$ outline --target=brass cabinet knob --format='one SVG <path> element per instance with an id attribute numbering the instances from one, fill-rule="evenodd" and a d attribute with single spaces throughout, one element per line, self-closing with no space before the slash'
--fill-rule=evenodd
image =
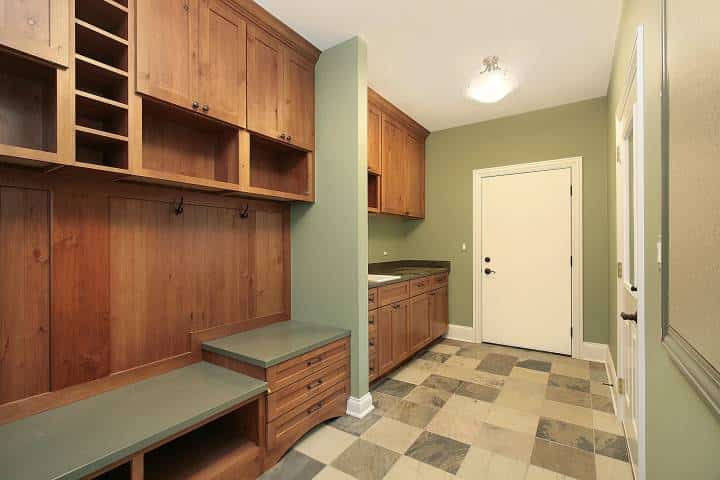
<path id="1" fill-rule="evenodd" d="M 195 109 L 199 108 L 199 106 L 200 106 L 198 101 L 193 101 L 192 104 L 192 108 Z"/>
<path id="2" fill-rule="evenodd" d="M 203 104 L 202 111 L 204 112 L 208 112 L 209 110 L 209 105 L 205 104 L 204 106 Z"/>

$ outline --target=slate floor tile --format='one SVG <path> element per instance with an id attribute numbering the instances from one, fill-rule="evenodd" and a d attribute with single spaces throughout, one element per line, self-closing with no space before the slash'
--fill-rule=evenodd
<path id="1" fill-rule="evenodd" d="M 425 405 L 421 405 L 405 400 L 401 400 L 399 404 L 384 415 L 386 416 L 413 426 L 424 429 L 440 409 L 433 407 Z"/>
<path id="2" fill-rule="evenodd" d="M 590 393 L 590 382 L 589 380 L 552 373 L 551 372 L 549 379 L 548 385 L 555 387 L 568 389 L 586 393 Z"/>
<path id="3" fill-rule="evenodd" d="M 536 438 L 531 458 L 531 464 L 580 480 L 596 480 L 596 472 L 594 456 L 593 454 L 584 450 L 574 448 L 554 443 L 538 438 Z"/>
<path id="4" fill-rule="evenodd" d="M 378 415 L 384 415 L 399 405 L 401 401 L 401 399 L 397 397 L 377 392 L 372 392 L 373 403 L 374 409 L 374 413 Z"/>
<path id="5" fill-rule="evenodd" d="M 541 417 L 537 427 L 536 437 L 562 444 L 568 446 L 585 450 L 594 454 L 594 435 L 592 429 L 553 419 Z"/>
<path id="6" fill-rule="evenodd" d="M 495 374 L 507 376 L 509 375 L 517 361 L 517 357 L 495 353 L 490 353 L 485 356 L 477 368 L 479 370 Z"/>
<path id="7" fill-rule="evenodd" d="M 457 395 L 461 395 L 486 402 L 494 402 L 500 393 L 499 389 L 494 388 L 487 386 L 463 381 L 455 392 Z"/>
<path id="8" fill-rule="evenodd" d="M 348 433 L 358 436 L 362 435 L 366 431 L 382 417 L 374 412 L 372 412 L 360 419 L 347 415 L 338 418 L 328 423 L 333 427 Z"/>
<path id="9" fill-rule="evenodd" d="M 620 436 L 597 430 L 595 432 L 595 453 L 616 459 L 622 461 L 627 462 L 630 460 L 625 437 Z"/>
<path id="10" fill-rule="evenodd" d="M 447 377 L 439 375 L 431 374 L 421 385 L 423 386 L 440 390 L 443 390 L 450 393 L 454 393 L 461 384 L 460 380 Z"/>
<path id="11" fill-rule="evenodd" d="M 482 427 L 476 440 L 473 445 L 495 453 L 527 463 L 530 458 L 534 442 L 534 435 L 514 431 L 501 427 L 487 423 L 485 423 Z"/>
<path id="12" fill-rule="evenodd" d="M 590 368 L 589 366 L 590 375 L 590 379 L 594 381 L 603 382 L 608 382 L 606 367 L 604 363 L 594 362 L 590 362 Z"/>
<path id="13" fill-rule="evenodd" d="M 413 445 L 407 450 L 406 455 L 419 461 L 423 462 L 450 473 L 455 474 L 460 467 L 471 445 L 429 432 L 423 432 Z"/>
<path id="14" fill-rule="evenodd" d="M 592 409 L 603 412 L 608 413 L 615 414 L 612 398 L 607 397 L 593 394 L 591 397 Z"/>
<path id="15" fill-rule="evenodd" d="M 367 441 L 359 439 L 330 464 L 335 468 L 352 476 L 360 480 L 381 480 L 393 466 L 400 456 L 399 454 Z"/>
<path id="16" fill-rule="evenodd" d="M 591 408 L 591 399 L 589 394 L 580 391 L 572 390 L 550 386 L 548 386 L 546 392 L 546 398 L 553 401 L 565 403 L 571 405 L 587 408 Z"/>
<path id="17" fill-rule="evenodd" d="M 444 363 L 451 355 L 434 351 L 427 350 L 419 354 L 416 358 L 418 359 L 437 362 L 440 363 Z"/>
<path id="18" fill-rule="evenodd" d="M 441 390 L 430 388 L 420 385 L 411 391 L 405 398 L 407 400 L 421 405 L 425 405 L 439 408 L 443 407 L 452 394 L 444 390 Z"/>
<path id="19" fill-rule="evenodd" d="M 295 450 L 290 450 L 276 465 L 260 477 L 261 480 L 285 480 L 289 478 L 296 480 L 309 480 L 315 477 L 325 466 L 325 464 L 314 459 Z"/>
<path id="20" fill-rule="evenodd" d="M 383 380 L 378 384 L 374 386 L 374 391 L 377 392 L 402 398 L 415 388 L 414 384 L 401 381 L 392 378 L 388 378 Z"/>
<path id="21" fill-rule="evenodd" d="M 517 362 L 516 366 L 523 368 L 545 372 L 550 372 L 551 367 L 551 363 L 549 362 L 532 359 L 526 359 Z"/>

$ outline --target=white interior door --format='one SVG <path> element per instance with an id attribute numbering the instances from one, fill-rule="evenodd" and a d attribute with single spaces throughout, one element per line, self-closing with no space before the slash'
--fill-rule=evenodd
<path id="1" fill-rule="evenodd" d="M 572 269 L 571 265 L 572 245 L 572 199 L 571 195 L 572 173 L 570 167 L 487 177 L 481 179 L 481 246 L 482 330 L 482 341 L 570 355 L 572 350 Z"/>

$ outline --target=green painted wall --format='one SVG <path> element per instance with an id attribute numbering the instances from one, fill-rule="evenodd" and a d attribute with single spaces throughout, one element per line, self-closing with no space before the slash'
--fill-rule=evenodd
<path id="1" fill-rule="evenodd" d="M 367 287 L 367 92 L 367 47 L 362 39 L 354 38 L 323 52 L 316 66 L 316 111 L 315 115 L 316 137 L 316 202 L 311 205 L 293 205 L 291 218 L 292 258 L 292 305 L 293 319 L 342 327 L 351 330 L 352 396 L 359 397 L 368 392 Z"/>
<path id="2" fill-rule="evenodd" d="M 467 326 L 472 326 L 472 170 L 483 168 L 579 156 L 583 156 L 584 190 L 584 291 L 584 336 L 587 341 L 607 343 L 608 337 L 607 289 L 608 263 L 606 194 L 607 124 L 607 105 L 605 97 L 432 133 L 426 142 L 427 193 L 426 220 L 416 221 L 389 218 L 382 224 L 370 222 L 370 258 L 376 258 L 386 246 L 400 258 L 450 260 L 452 264 L 450 299 L 450 323 Z M 463 242 L 467 245 L 467 251 L 460 250 Z M 396 254 L 399 245 L 403 254 Z"/>
<path id="3" fill-rule="evenodd" d="M 607 160 L 609 211 L 615 212 L 615 200 L 614 118 L 624 85 L 637 27 L 643 24 L 645 39 L 645 163 L 645 225 L 646 229 L 645 262 L 646 330 L 645 338 L 647 373 L 646 385 L 647 397 L 647 450 L 646 459 L 648 480 L 675 480 L 680 478 L 709 480 L 720 478 L 720 420 L 704 402 L 672 362 L 661 343 L 661 280 L 656 261 L 656 243 L 661 232 L 661 99 L 659 94 L 661 86 L 661 2 L 657 0 L 625 0 L 615 50 L 613 70 L 609 89 L 608 144 L 609 155 Z M 615 277 L 609 274 L 607 283 L 611 293 L 609 307 L 611 331 L 610 343 L 613 354 L 617 360 L 617 343 L 615 331 Z M 613 217 L 608 242 L 610 253 L 609 264 L 613 269 L 616 261 L 614 221 Z M 689 3 L 674 1 L 681 8 L 701 8 L 701 3 L 714 0 L 702 0 Z"/>
<path id="4" fill-rule="evenodd" d="M 368 222 L 369 235 L 368 250 L 369 261 L 372 263 L 402 259 L 407 259 L 406 254 L 406 243 L 408 231 L 417 220 L 404 219 L 387 215 L 374 215 L 369 215 Z M 387 251 L 387 255 L 383 254 Z"/>

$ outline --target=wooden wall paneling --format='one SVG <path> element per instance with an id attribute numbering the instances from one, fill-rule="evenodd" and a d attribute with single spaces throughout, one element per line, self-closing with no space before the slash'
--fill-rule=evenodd
<path id="1" fill-rule="evenodd" d="M 408 216 L 422 218 L 425 216 L 425 147 L 423 138 L 419 138 L 408 132 L 405 138 L 405 150 L 407 174 L 406 185 L 407 187 L 406 200 Z"/>
<path id="2" fill-rule="evenodd" d="M 314 150 L 314 64 L 287 47 L 283 47 L 283 64 L 282 99 L 280 103 L 281 133 L 286 133 L 286 140 L 292 144 L 308 150 Z"/>
<path id="3" fill-rule="evenodd" d="M 108 207 L 105 195 L 67 186 L 55 188 L 53 206 L 52 250 L 53 259 L 52 280 L 51 366 L 52 372 L 52 389 L 56 390 L 107 375 L 109 371 L 109 337 L 110 331 L 108 269 L 109 264 Z"/>
<path id="4" fill-rule="evenodd" d="M 50 385 L 49 350 L 50 318 L 50 206 L 48 191 L 5 187 L 0 188 L 0 404 L 49 391 Z"/>
<path id="5" fill-rule="evenodd" d="M 281 133 L 280 104 L 282 96 L 283 60 L 283 52 L 281 42 L 258 27 L 252 24 L 248 26 L 247 47 L 247 129 L 274 138 L 279 138 Z"/>
<path id="6" fill-rule="evenodd" d="M 251 318 L 260 318 L 280 314 L 289 314 L 290 297 L 289 288 L 290 277 L 289 262 L 289 209 L 261 208 L 251 213 L 252 236 L 251 241 L 251 287 L 250 314 Z"/>

